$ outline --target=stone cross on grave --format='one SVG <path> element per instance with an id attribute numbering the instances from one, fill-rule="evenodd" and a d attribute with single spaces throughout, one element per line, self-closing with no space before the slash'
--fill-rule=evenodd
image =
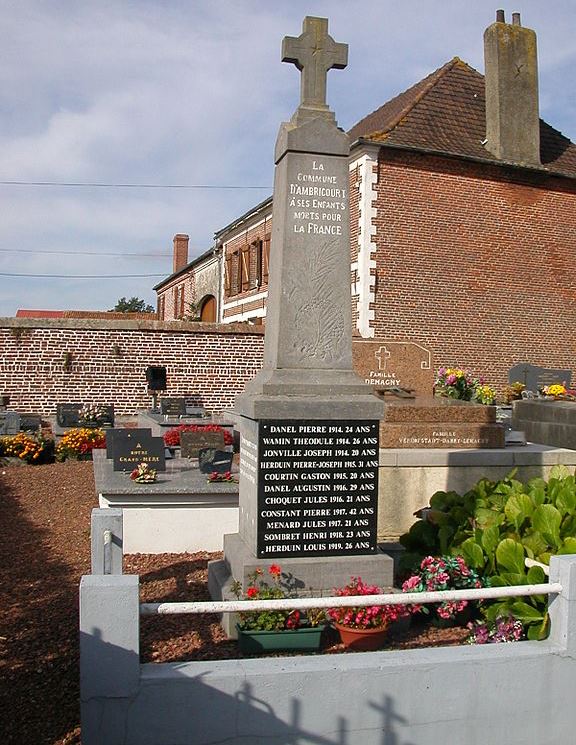
<path id="1" fill-rule="evenodd" d="M 292 63 L 301 71 L 301 102 L 293 118 L 294 124 L 299 124 L 308 119 L 319 116 L 323 116 L 334 122 L 334 115 L 326 104 L 326 93 L 327 71 L 333 68 L 343 69 L 347 66 L 348 56 L 348 45 L 335 42 L 328 33 L 328 19 L 306 16 L 303 22 L 303 33 L 298 37 L 284 37 L 282 45 L 282 61 Z"/>

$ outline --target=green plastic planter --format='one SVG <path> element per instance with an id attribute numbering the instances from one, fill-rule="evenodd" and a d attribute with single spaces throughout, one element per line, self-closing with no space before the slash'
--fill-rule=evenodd
<path id="1" fill-rule="evenodd" d="M 325 626 L 307 627 L 302 628 L 271 631 L 243 630 L 236 624 L 238 635 L 238 643 L 240 651 L 244 654 L 260 654 L 268 652 L 291 651 L 317 651 L 320 647 L 321 634 Z"/>

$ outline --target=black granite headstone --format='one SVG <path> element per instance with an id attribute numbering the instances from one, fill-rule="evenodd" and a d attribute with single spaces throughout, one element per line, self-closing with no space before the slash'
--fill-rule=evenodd
<path id="1" fill-rule="evenodd" d="M 19 424 L 20 431 L 29 432 L 34 432 L 40 429 L 41 425 L 41 415 L 25 413 L 20 415 L 20 426 Z"/>
<path id="2" fill-rule="evenodd" d="M 569 388 L 571 380 L 571 370 L 567 369 L 558 369 L 541 367 L 526 363 L 521 363 L 509 369 L 508 378 L 509 385 L 518 382 L 525 384 L 527 390 L 537 392 L 540 388 L 554 384 L 564 384 Z"/>
<path id="3" fill-rule="evenodd" d="M 186 458 L 198 458 L 200 450 L 204 448 L 210 448 L 222 451 L 225 445 L 223 432 L 213 431 L 202 428 L 196 431 L 183 431 L 180 436 L 181 452 L 181 457 Z"/>
<path id="4" fill-rule="evenodd" d="M 56 409 L 57 424 L 61 427 L 77 427 L 79 424 L 79 412 L 82 407 L 82 403 L 58 403 Z"/>
<path id="5" fill-rule="evenodd" d="M 215 472 L 222 474 L 231 471 L 233 455 L 233 453 L 212 448 L 204 448 L 199 451 L 199 469 L 201 473 L 209 474 Z"/>
<path id="6" fill-rule="evenodd" d="M 161 414 L 171 416 L 182 416 L 186 414 L 186 403 L 185 398 L 176 398 L 173 397 L 169 398 L 160 398 L 160 404 Z"/>
<path id="7" fill-rule="evenodd" d="M 139 464 L 145 462 L 158 471 L 165 471 L 165 445 L 162 437 L 152 437 L 151 430 L 144 428 L 137 428 L 133 429 L 112 429 L 107 432 L 107 458 L 113 459 L 113 471 L 131 471 Z"/>

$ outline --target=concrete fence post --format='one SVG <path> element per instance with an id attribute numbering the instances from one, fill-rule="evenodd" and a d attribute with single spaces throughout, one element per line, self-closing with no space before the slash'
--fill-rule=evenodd
<path id="1" fill-rule="evenodd" d="M 93 575 L 110 574 L 115 575 L 122 574 L 123 568 L 123 511 L 119 508 L 93 508 L 91 515 L 91 571 Z M 110 541 L 105 545 L 105 532 L 110 531 Z"/>
<path id="2" fill-rule="evenodd" d="M 550 563 L 550 573 L 549 578 L 550 582 L 559 582 L 563 588 L 560 594 L 550 596 L 549 609 L 551 628 L 549 641 L 563 647 L 570 656 L 576 657 L 576 555 L 559 555 L 551 557 Z"/>

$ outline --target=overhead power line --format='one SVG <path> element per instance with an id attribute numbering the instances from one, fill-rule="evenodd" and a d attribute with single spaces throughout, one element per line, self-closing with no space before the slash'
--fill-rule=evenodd
<path id="1" fill-rule="evenodd" d="M 0 185 L 17 186 L 67 187 L 84 187 L 107 188 L 125 188 L 136 189 L 140 188 L 157 189 L 204 189 L 209 190 L 213 189 L 236 190 L 244 189 L 253 190 L 270 190 L 271 186 L 245 185 L 184 184 L 152 184 L 118 183 L 78 182 L 36 181 L 4 180 L 0 180 Z"/>
<path id="2" fill-rule="evenodd" d="M 15 277 L 40 278 L 64 278 L 68 279 L 77 278 L 104 279 L 134 278 L 153 277 L 162 277 L 167 275 L 165 273 L 149 274 L 134 274 L 112 275 L 79 275 L 57 274 L 36 274 L 14 273 L 10 273 L 0 272 L 0 276 Z"/>
<path id="3" fill-rule="evenodd" d="M 45 254 L 58 254 L 81 255 L 110 256 L 125 256 L 148 257 L 157 257 L 168 258 L 173 255 L 170 253 L 147 253 L 125 252 L 108 252 L 86 251 L 76 250 L 72 251 L 64 250 L 43 250 L 31 249 L 9 248 L 0 248 L 0 252 L 24 253 Z"/>

